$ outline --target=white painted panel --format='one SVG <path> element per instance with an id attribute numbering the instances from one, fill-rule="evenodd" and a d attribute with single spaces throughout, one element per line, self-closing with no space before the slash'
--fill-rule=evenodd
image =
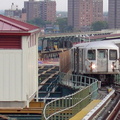
<path id="1" fill-rule="evenodd" d="M 2 80 L 4 80 L 3 84 L 4 88 L 3 90 L 3 94 L 4 98 L 3 96 L 4 100 L 8 100 L 9 98 L 9 94 L 10 96 L 9 91 L 10 85 L 9 87 L 10 82 L 9 75 L 10 77 L 9 69 L 10 69 L 9 65 L 11 64 L 9 61 L 9 54 L 6 52 L 4 52 L 3 58 L 3 62 L 4 66 L 3 71 L 4 79 Z"/>
<path id="2" fill-rule="evenodd" d="M 31 97 L 38 89 L 38 49 L 38 45 L 28 48 L 29 37 L 22 37 L 22 50 L 0 50 L 0 87 L 0 101 L 25 101 Z M 36 39 L 38 39 L 37 37 Z"/>
<path id="3" fill-rule="evenodd" d="M 22 88 L 21 84 L 22 78 L 21 80 L 22 76 L 22 64 L 21 66 L 22 62 L 21 60 L 22 56 L 22 51 L 20 50 L 0 50 L 0 68 L 1 66 L 2 70 L 0 70 L 0 93 L 1 93 L 0 97 L 0 101 L 16 101 L 14 100 L 20 101 L 21 99 L 21 86 Z"/>
<path id="4" fill-rule="evenodd" d="M 18 100 L 22 100 L 22 91 L 21 93 L 22 89 L 22 80 L 23 82 L 22 77 L 22 72 L 21 68 L 22 70 L 22 65 L 21 58 L 20 54 L 16 54 L 15 57 L 15 79 L 16 77 L 14 84 L 15 82 L 15 98 L 20 99 Z"/>
<path id="5" fill-rule="evenodd" d="M 24 86 L 24 89 L 26 93 L 26 97 L 27 95 L 29 99 L 37 90 L 38 86 L 38 69 L 37 71 L 38 63 L 38 49 L 37 51 L 38 46 L 36 45 L 37 46 L 28 47 L 29 40 L 30 40 L 28 36 L 27 40 L 24 36 L 23 38 L 23 43 L 22 41 L 23 45 L 22 43 L 23 53 L 23 65 L 24 63 L 23 68 L 24 66 L 23 70 L 23 74 L 24 80 L 26 86 Z"/>
<path id="6" fill-rule="evenodd" d="M 3 91 L 4 85 L 3 87 L 4 77 L 4 73 L 3 75 L 4 71 L 3 72 L 4 68 L 3 59 L 3 54 L 0 53 L 0 98 L 3 98 Z"/>
<path id="7" fill-rule="evenodd" d="M 31 48 L 28 50 L 28 78 L 27 82 L 28 86 L 27 92 L 30 97 L 33 93 L 35 93 L 37 89 L 36 90 L 36 85 L 37 81 L 36 76 L 37 71 L 36 70 L 37 66 L 36 65 L 36 46 Z"/>
<path id="8" fill-rule="evenodd" d="M 25 100 L 27 99 L 27 95 L 26 97 L 27 94 L 27 90 L 26 92 L 27 86 L 26 80 L 28 79 L 27 74 L 28 69 L 27 68 L 28 60 L 27 62 L 28 57 L 27 53 L 28 47 L 28 41 L 29 37 L 25 36 L 27 37 L 23 36 L 25 37 L 22 37 L 22 51 L 23 49 L 22 56 L 22 61 L 23 61 L 22 65 L 23 63 L 22 67 L 23 65 L 22 72 L 22 92 L 21 90 L 22 94 L 22 99 Z"/>
<path id="9" fill-rule="evenodd" d="M 13 53 L 11 53 L 10 57 L 9 61 L 10 59 L 10 72 L 9 70 L 10 74 L 10 77 L 9 75 L 10 79 L 10 87 L 11 85 L 10 90 L 10 99 L 15 98 L 16 94 L 16 91 L 15 86 L 16 88 L 15 84 L 16 80 L 16 76 L 15 73 L 16 69 L 12 69 L 15 68 L 15 54 Z M 14 84 L 15 87 L 13 87 Z"/>

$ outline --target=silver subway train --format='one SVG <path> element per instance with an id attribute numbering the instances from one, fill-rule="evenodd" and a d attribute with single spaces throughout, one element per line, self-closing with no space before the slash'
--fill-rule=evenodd
<path id="1" fill-rule="evenodd" d="M 92 77 L 94 77 L 101 81 L 103 83 L 109 83 L 109 84 L 113 83 L 114 77 L 115 74 L 119 74 L 120 73 L 119 62 L 119 52 L 120 40 L 107 40 L 105 41 L 91 42 L 87 43 L 83 43 L 77 44 L 71 48 L 71 61 L 72 73 L 75 74 L 81 74 L 86 75 Z"/>

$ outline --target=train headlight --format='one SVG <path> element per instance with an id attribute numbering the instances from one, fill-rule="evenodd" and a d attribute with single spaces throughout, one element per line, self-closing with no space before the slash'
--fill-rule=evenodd
<path id="1" fill-rule="evenodd" d="M 95 63 L 94 65 L 93 63 L 91 66 L 92 69 L 95 69 L 96 67 Z"/>
<path id="2" fill-rule="evenodd" d="M 111 69 L 112 67 L 113 73 L 116 67 L 115 62 L 112 62 Z"/>
<path id="3" fill-rule="evenodd" d="M 114 67 L 114 65 L 111 65 L 112 70 Z"/>
<path id="4" fill-rule="evenodd" d="M 90 66 L 90 71 L 92 72 L 96 67 L 96 66 L 92 61 L 90 65 L 89 68 Z"/>

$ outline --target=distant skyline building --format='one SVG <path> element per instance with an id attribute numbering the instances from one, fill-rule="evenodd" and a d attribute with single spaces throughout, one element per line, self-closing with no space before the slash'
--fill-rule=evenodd
<path id="1" fill-rule="evenodd" d="M 108 12 L 109 10 L 108 15 L 108 21 L 109 27 L 110 29 L 115 28 L 120 28 L 120 0 L 109 0 L 109 3 Z"/>
<path id="2" fill-rule="evenodd" d="M 53 23 L 56 21 L 56 1 L 46 0 L 42 1 L 40 1 L 40 17 L 45 21 L 49 21 Z"/>
<path id="3" fill-rule="evenodd" d="M 4 11 L 4 15 L 8 17 L 16 19 L 21 21 L 26 22 L 27 17 L 26 14 L 26 10 L 24 8 L 21 10 L 17 8 L 19 7 L 13 4 L 15 3 L 12 3 L 11 8 L 7 10 Z"/>
<path id="4" fill-rule="evenodd" d="M 96 21 L 103 20 L 103 0 L 68 0 L 68 24 L 69 26 L 73 26 L 75 31 L 78 30 L 83 30 L 90 29 L 91 24 Z"/>
<path id="5" fill-rule="evenodd" d="M 103 0 L 93 0 L 93 22 L 98 21 L 103 21 Z"/>
<path id="6" fill-rule="evenodd" d="M 38 1 L 32 0 L 28 0 L 30 1 L 25 1 L 24 4 L 25 9 L 26 9 L 27 14 L 27 18 L 28 22 L 30 20 L 32 20 L 36 18 L 40 18 L 45 21 L 55 22 L 56 18 L 56 2 L 51 0 Z"/>
<path id="7" fill-rule="evenodd" d="M 40 17 L 40 1 L 30 0 L 28 1 L 24 1 L 24 8 L 26 9 L 27 17 L 27 21 L 29 21 L 34 19 Z"/>

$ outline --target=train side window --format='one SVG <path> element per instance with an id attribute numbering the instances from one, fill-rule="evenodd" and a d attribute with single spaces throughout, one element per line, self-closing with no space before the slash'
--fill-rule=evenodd
<path id="1" fill-rule="evenodd" d="M 116 60 L 117 58 L 117 50 L 110 50 L 109 57 L 110 60 Z"/>
<path id="2" fill-rule="evenodd" d="M 95 50 L 88 50 L 88 59 L 91 60 L 95 60 L 96 53 Z"/>

